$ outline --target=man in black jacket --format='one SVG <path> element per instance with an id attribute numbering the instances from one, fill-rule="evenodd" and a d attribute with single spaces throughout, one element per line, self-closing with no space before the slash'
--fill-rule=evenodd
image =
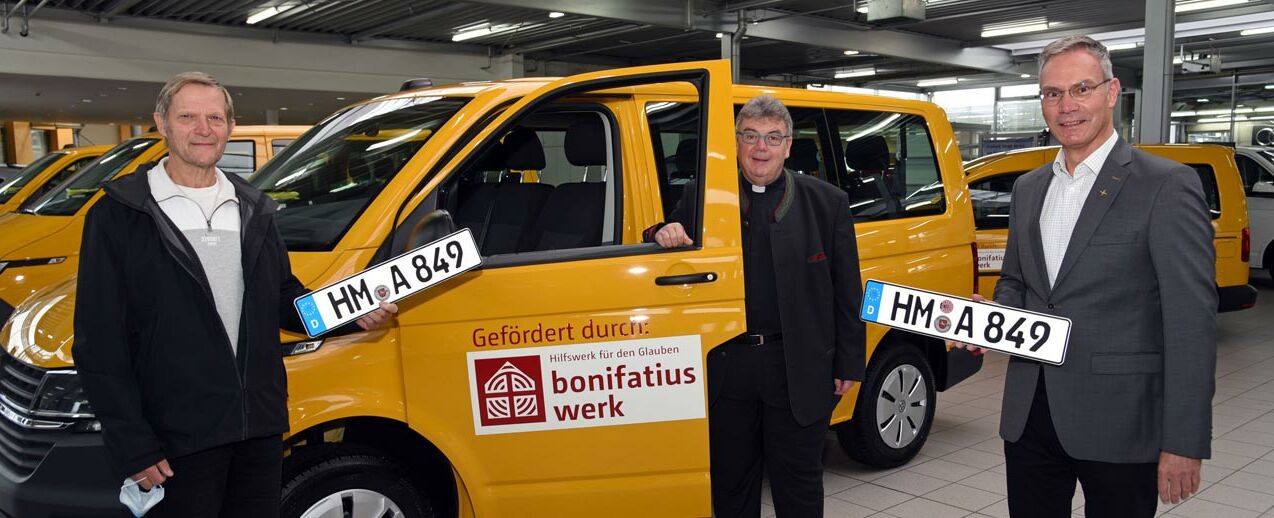
<path id="1" fill-rule="evenodd" d="M 232 97 L 211 76 L 193 71 L 173 77 L 161 91 L 153 119 L 167 142 L 170 157 L 105 186 L 106 195 L 88 212 L 82 242 L 76 302 L 74 358 L 86 392 L 102 424 L 105 442 L 118 472 L 146 490 L 162 483 L 165 497 L 148 516 L 213 517 L 273 517 L 278 515 L 282 458 L 281 434 L 288 430 L 286 379 L 278 333 L 281 325 L 299 331 L 304 329 L 290 302 L 307 291 L 291 273 L 287 252 L 272 216 L 278 205 L 235 175 L 227 175 L 216 168 L 234 124 Z M 357 322 L 366 330 L 387 322 L 398 308 L 388 304 Z"/>
<path id="2" fill-rule="evenodd" d="M 780 517 L 819 517 L 823 515 L 822 453 L 831 412 L 840 397 L 865 375 L 865 326 L 857 317 L 861 300 L 861 284 L 855 234 L 847 195 L 826 182 L 783 169 L 791 144 L 793 119 L 779 100 L 764 94 L 748 101 L 736 117 L 744 261 L 747 332 L 710 352 L 708 359 L 711 477 L 714 513 L 718 518 L 757 517 L 760 513 L 760 492 L 763 467 L 769 477 L 774 504 Z M 699 206 L 697 189 L 688 186 L 668 223 L 646 229 L 646 237 L 667 248 L 694 244 L 682 222 L 693 222 L 692 211 Z"/>

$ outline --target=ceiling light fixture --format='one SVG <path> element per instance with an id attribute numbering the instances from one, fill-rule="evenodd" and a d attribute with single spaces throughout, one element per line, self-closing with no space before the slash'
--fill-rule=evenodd
<path id="1" fill-rule="evenodd" d="M 1136 49 L 1139 45 L 1135 42 L 1130 42 L 1128 43 L 1120 43 L 1116 44 L 1106 45 L 1107 51 L 1115 51 Z"/>
<path id="2" fill-rule="evenodd" d="M 1209 102 L 1209 99 L 1205 98 L 1196 99 L 1196 102 L 1201 103 L 1205 103 Z"/>
<path id="3" fill-rule="evenodd" d="M 452 42 L 458 42 L 487 36 L 509 31 L 518 27 L 514 25 L 491 25 L 483 24 L 483 25 L 460 31 L 452 37 Z"/>
<path id="4" fill-rule="evenodd" d="M 561 12 L 556 12 L 555 10 L 554 12 L 550 12 L 548 16 L 552 19 L 560 18 L 565 16 L 565 13 Z"/>
<path id="5" fill-rule="evenodd" d="M 869 8 L 865 5 L 863 7 L 859 7 L 856 11 L 859 13 L 866 14 L 869 12 Z"/>
<path id="6" fill-rule="evenodd" d="M 1182 13 L 1215 8 L 1241 4 L 1247 3 L 1250 0 L 1203 0 L 1197 1 L 1183 2 L 1175 5 L 1175 13 Z"/>
<path id="7" fill-rule="evenodd" d="M 917 87 L 925 87 L 940 86 L 953 85 L 958 83 L 958 78 L 950 77 L 948 78 L 943 78 L 927 80 L 921 80 L 916 83 Z"/>
<path id="8" fill-rule="evenodd" d="M 846 50 L 842 52 L 844 53 L 843 54 L 847 56 L 858 55 L 860 52 L 856 50 Z"/>
<path id="9" fill-rule="evenodd" d="M 842 71 L 834 73 L 834 78 L 839 79 L 872 76 L 876 74 L 876 69 L 873 67 Z"/>
<path id="10" fill-rule="evenodd" d="M 295 6 L 287 5 L 280 5 L 265 8 L 249 16 L 246 21 L 246 24 L 253 25 L 278 15 L 293 8 Z"/>
<path id="11" fill-rule="evenodd" d="M 724 37 L 724 33 L 719 32 L 715 34 L 715 36 L 717 39 L 721 39 Z"/>
<path id="12" fill-rule="evenodd" d="M 1046 22 L 1034 23 L 1010 26 L 1003 26 L 989 29 L 985 28 L 981 33 L 981 38 L 991 38 L 1001 36 L 1044 31 L 1049 29 L 1050 25 Z"/>

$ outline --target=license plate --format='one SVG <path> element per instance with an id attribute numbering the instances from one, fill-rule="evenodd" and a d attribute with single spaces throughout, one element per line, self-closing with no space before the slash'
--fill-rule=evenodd
<path id="1" fill-rule="evenodd" d="M 466 228 L 431 243 L 427 244 L 347 278 L 295 299 L 294 304 L 305 325 L 308 336 L 314 337 L 374 311 L 380 302 L 396 302 L 481 265 L 481 257 L 470 231 Z"/>
<path id="2" fill-rule="evenodd" d="M 941 294 L 873 280 L 869 280 L 866 284 L 860 317 L 862 320 L 937 338 L 958 341 L 1050 364 L 1061 365 L 1065 360 L 1071 323 L 1069 319 Z"/>

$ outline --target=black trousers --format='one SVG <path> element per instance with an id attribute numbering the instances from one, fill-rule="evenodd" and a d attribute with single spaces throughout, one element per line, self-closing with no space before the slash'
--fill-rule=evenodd
<path id="1" fill-rule="evenodd" d="M 759 346 L 727 345 L 718 372 L 708 371 L 708 377 L 724 376 L 720 392 L 710 409 L 710 433 L 711 485 L 715 518 L 757 518 L 760 514 L 762 470 L 768 475 L 778 517 L 823 517 L 823 473 L 822 454 L 829 421 L 821 420 L 804 427 L 797 423 L 790 408 L 782 343 L 775 342 Z"/>
<path id="2" fill-rule="evenodd" d="M 168 460 L 174 475 L 164 484 L 165 498 L 148 513 L 147 517 L 168 518 L 277 518 L 279 514 L 282 478 L 282 443 L 280 435 L 265 438 L 251 439 L 221 446 Z"/>
<path id="3" fill-rule="evenodd" d="M 1153 518 L 1157 508 L 1157 463 L 1124 464 L 1079 460 L 1069 457 L 1060 443 L 1053 425 L 1045 389 L 1043 372 L 1041 372 L 1025 430 L 1017 442 L 1005 442 L 1009 514 L 1015 518 L 1068 518 L 1072 516 L 1071 504 L 1077 480 L 1082 485 L 1085 499 L 1084 515 L 1088 518 Z"/>

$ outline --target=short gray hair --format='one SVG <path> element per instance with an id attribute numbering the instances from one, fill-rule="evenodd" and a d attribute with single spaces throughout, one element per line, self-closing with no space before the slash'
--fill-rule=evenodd
<path id="1" fill-rule="evenodd" d="M 222 92 L 225 103 L 227 120 L 234 120 L 234 110 L 232 98 L 225 87 L 209 74 L 197 71 L 191 71 L 178 74 L 169 80 L 161 90 L 156 102 L 155 111 L 159 114 L 161 119 L 165 119 L 171 105 L 173 97 L 184 87 L 190 84 L 198 84 L 215 88 Z"/>
<path id="2" fill-rule="evenodd" d="M 740 130 L 742 121 L 746 119 L 765 119 L 782 121 L 787 129 L 786 133 L 790 135 L 793 130 L 793 121 L 789 112 L 785 105 L 775 97 L 764 93 L 751 99 L 745 103 L 736 117 L 736 131 Z"/>
<path id="3" fill-rule="evenodd" d="M 1075 50 L 1084 50 L 1097 59 L 1104 75 L 1103 80 L 1113 78 L 1113 68 L 1108 49 L 1101 43 L 1086 35 L 1072 35 L 1052 42 L 1043 48 L 1039 56 L 1039 71 L 1041 72 L 1048 61 L 1057 56 Z"/>

